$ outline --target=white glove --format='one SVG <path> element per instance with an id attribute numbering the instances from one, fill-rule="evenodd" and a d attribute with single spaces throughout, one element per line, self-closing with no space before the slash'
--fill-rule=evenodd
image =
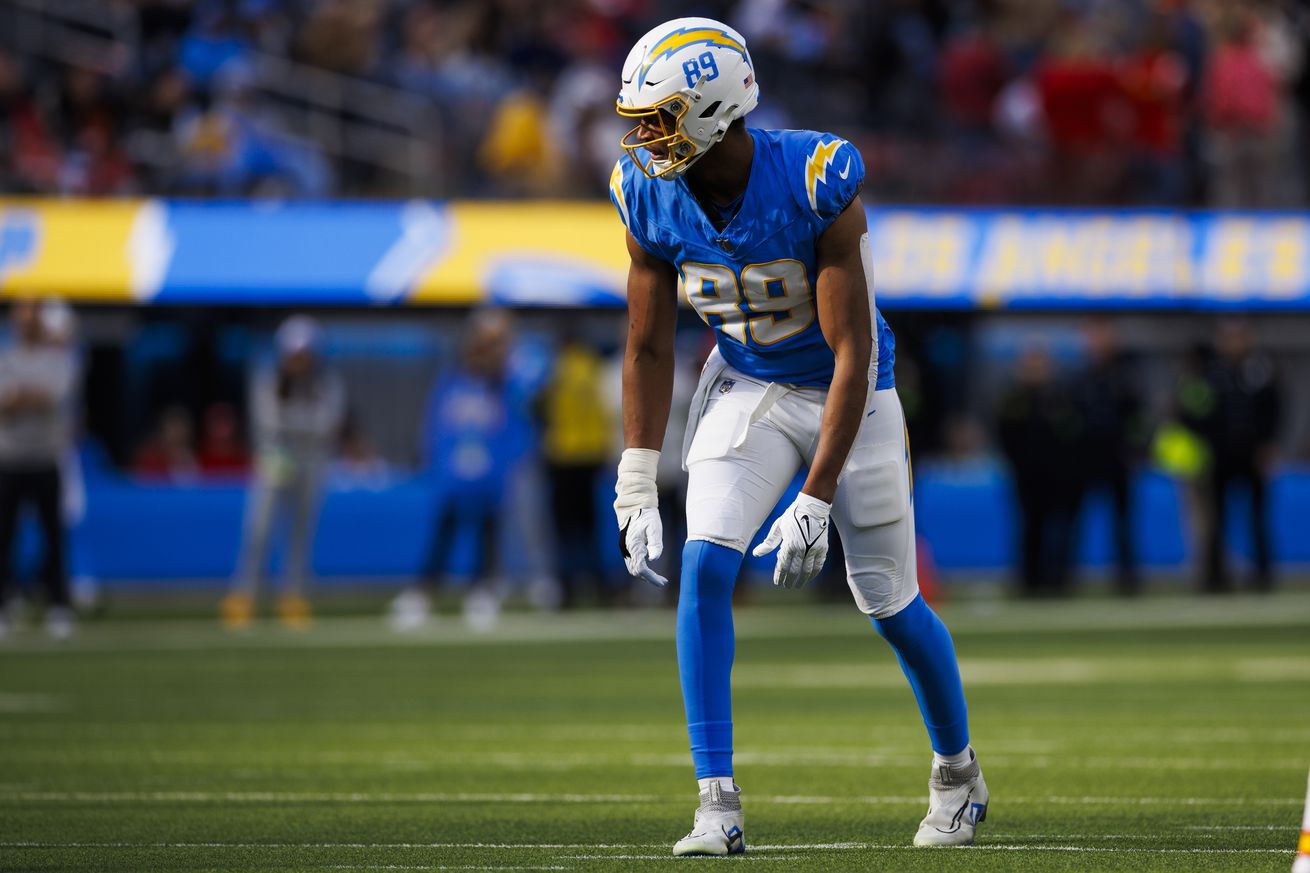
<path id="1" fill-rule="evenodd" d="M 630 517 L 620 532 L 620 547 L 628 572 L 632 575 L 644 579 L 657 587 L 667 586 L 667 579 L 649 567 L 647 561 L 657 560 L 662 554 L 662 522 L 657 508 L 645 508 Z"/>
<path id="2" fill-rule="evenodd" d="M 788 588 L 800 588 L 814 578 L 822 568 L 828 552 L 828 528 L 831 505 L 801 492 L 795 501 L 773 524 L 766 539 L 751 552 L 758 558 L 779 548 L 773 584 Z"/>
<path id="3" fill-rule="evenodd" d="M 620 530 L 620 547 L 628 572 L 645 580 L 658 587 L 667 586 L 667 580 L 649 567 L 647 562 L 657 560 L 663 552 L 663 532 L 658 507 L 656 472 L 660 452 L 652 449 L 625 449 L 619 464 L 614 507 Z"/>

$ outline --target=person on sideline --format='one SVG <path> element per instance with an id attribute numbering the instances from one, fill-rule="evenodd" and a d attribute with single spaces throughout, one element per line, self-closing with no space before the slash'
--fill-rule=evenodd
<path id="1" fill-rule="evenodd" d="M 289 528 L 288 548 L 283 563 L 284 584 L 278 603 L 278 615 L 286 625 L 302 630 L 311 619 L 307 591 L 310 574 L 313 536 L 317 523 L 326 468 L 333 455 L 345 417 L 346 397 L 342 379 L 323 361 L 320 326 L 308 316 L 293 316 L 281 324 L 275 336 L 276 363 L 257 372 L 253 381 L 251 406 L 256 460 L 254 478 L 247 498 L 244 539 L 238 570 L 231 591 L 221 604 L 223 622 L 234 629 L 249 625 L 268 565 L 274 533 L 285 522 Z"/>

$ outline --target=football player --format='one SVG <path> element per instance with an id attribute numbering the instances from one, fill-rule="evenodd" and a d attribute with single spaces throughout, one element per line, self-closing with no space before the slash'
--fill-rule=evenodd
<path id="1" fill-rule="evenodd" d="M 758 104 L 759 86 L 743 36 L 718 21 L 685 17 L 657 26 L 639 40 L 625 60 L 617 112 L 633 122 L 610 180 L 610 195 L 627 229 L 629 330 L 623 377 L 625 447 L 619 466 L 615 506 L 628 571 L 660 586 L 667 582 L 648 566 L 663 549 L 655 475 L 670 407 L 678 286 L 717 336 L 690 412 L 682 459 L 689 476 L 677 635 L 679 669 L 700 802 L 691 832 L 674 846 L 674 855 L 727 855 L 746 849 L 740 790 L 733 777 L 730 675 L 734 654 L 731 594 L 745 550 L 802 465 L 809 469 L 801 492 L 753 554 L 777 552 L 774 585 L 800 588 L 819 572 L 827 555 L 829 522 L 837 526 L 845 549 L 847 578 L 857 604 L 895 651 L 919 704 L 933 746 L 929 810 L 915 837 L 915 845 L 969 845 L 987 809 L 988 793 L 969 741 L 965 701 L 951 636 L 917 590 L 910 467 L 903 414 L 893 383 L 894 337 L 875 306 L 865 210 L 859 197 L 865 166 L 855 146 L 829 133 L 748 129 L 743 118 Z"/>

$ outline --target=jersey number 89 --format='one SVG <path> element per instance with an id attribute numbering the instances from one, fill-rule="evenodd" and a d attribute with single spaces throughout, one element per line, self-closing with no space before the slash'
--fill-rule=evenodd
<path id="1" fill-rule="evenodd" d="M 748 265 L 742 269 L 739 277 L 734 270 L 724 265 L 687 262 L 681 265 L 681 274 L 688 300 L 707 324 L 744 345 L 773 345 L 801 333 L 815 320 L 814 299 L 804 265 L 796 259 L 782 259 L 765 263 Z"/>

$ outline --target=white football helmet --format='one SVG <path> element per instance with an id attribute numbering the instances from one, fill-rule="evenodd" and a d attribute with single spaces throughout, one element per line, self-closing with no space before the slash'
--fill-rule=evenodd
<path id="1" fill-rule="evenodd" d="M 621 140 L 622 147 L 646 176 L 674 180 L 725 135 L 732 122 L 750 112 L 758 104 L 759 92 L 753 65 L 742 35 L 720 22 L 705 18 L 679 18 L 657 26 L 638 40 L 624 63 L 617 112 L 638 122 Z M 640 140 L 642 128 L 659 132 L 659 136 Z M 637 151 L 646 150 L 647 160 Z"/>

